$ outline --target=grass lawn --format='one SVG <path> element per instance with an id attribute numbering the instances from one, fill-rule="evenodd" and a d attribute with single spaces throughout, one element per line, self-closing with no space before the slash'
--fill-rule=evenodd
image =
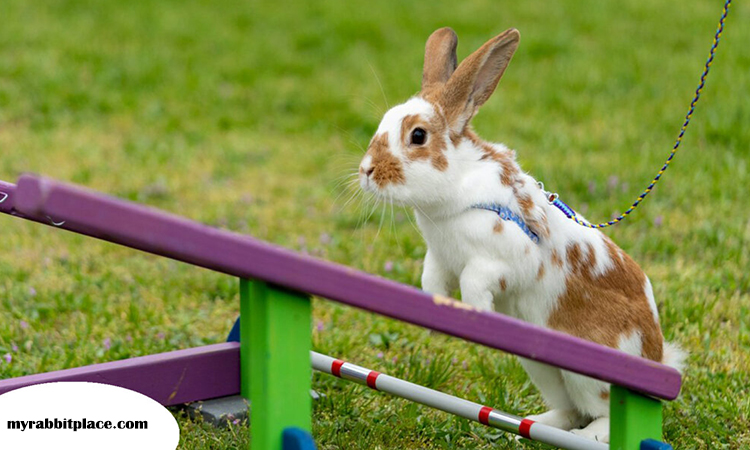
<path id="1" fill-rule="evenodd" d="M 31 171 L 74 182 L 417 286 L 425 249 L 409 211 L 350 199 L 346 185 L 384 111 L 419 90 L 424 42 L 434 28 L 450 25 L 459 33 L 459 59 L 505 28 L 516 27 L 522 32 L 521 46 L 495 95 L 473 122 L 481 136 L 516 148 L 522 166 L 592 220 L 605 219 L 630 204 L 663 162 L 682 122 L 718 20 L 722 1 L 619 1 L 500 2 L 494 1 L 373 2 L 89 1 L 3 1 L 0 31 L 0 179 L 12 181 L 22 172 Z M 665 407 L 665 438 L 677 448 L 736 449 L 750 447 L 750 224 L 748 199 L 750 138 L 750 7 L 739 1 L 733 8 L 713 72 L 676 161 L 654 193 L 627 222 L 606 232 L 643 266 L 653 282 L 665 335 L 691 352 L 682 395 Z M 12 377 L 223 341 L 239 310 L 236 279 L 4 216 L 0 218 L 0 356 L 0 377 Z M 316 298 L 312 325 L 315 350 L 511 412 L 528 415 L 544 410 L 538 393 L 512 356 Z M 545 448 L 541 444 L 520 443 L 498 432 L 316 373 L 313 386 L 328 397 L 314 406 L 314 435 L 323 449 Z M 181 449 L 231 449 L 248 446 L 247 423 L 220 430 L 180 417 Z"/>

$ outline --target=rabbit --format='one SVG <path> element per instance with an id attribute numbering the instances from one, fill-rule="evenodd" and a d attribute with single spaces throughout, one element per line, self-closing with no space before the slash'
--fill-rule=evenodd
<path id="1" fill-rule="evenodd" d="M 578 225 L 553 205 L 536 180 L 519 168 L 514 151 L 501 144 L 485 142 L 471 129 L 471 119 L 493 93 L 518 46 L 521 34 L 512 28 L 489 40 L 457 66 L 457 35 L 451 28 L 440 28 L 429 37 L 426 46 L 421 91 L 407 101 L 386 111 L 360 164 L 358 174 L 360 188 L 380 198 L 412 208 L 427 246 L 421 282 L 423 290 L 446 297 L 459 288 L 462 300 L 480 310 L 494 310 L 546 328 L 556 330 L 681 369 L 684 354 L 678 346 L 664 342 L 651 284 L 639 266 L 601 231 Z M 529 360 L 519 359 L 550 410 L 530 419 L 603 442 L 609 439 L 609 384 Z"/>

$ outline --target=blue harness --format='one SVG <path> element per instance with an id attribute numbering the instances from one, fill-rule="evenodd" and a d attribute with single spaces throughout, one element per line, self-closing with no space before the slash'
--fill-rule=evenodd
<path id="1" fill-rule="evenodd" d="M 511 221 L 518 225 L 521 229 L 533 242 L 538 244 L 540 240 L 538 235 L 533 232 L 519 215 L 516 214 L 507 207 L 493 204 L 477 204 L 470 207 L 473 209 L 481 209 L 495 212 L 502 220 Z"/>

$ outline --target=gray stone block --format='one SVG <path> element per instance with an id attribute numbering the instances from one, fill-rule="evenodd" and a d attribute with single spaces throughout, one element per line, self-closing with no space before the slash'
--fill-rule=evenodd
<path id="1" fill-rule="evenodd" d="M 248 401 L 238 395 L 229 396 L 191 403 L 185 406 L 188 415 L 193 418 L 201 416 L 205 422 L 209 423 L 217 427 L 225 427 L 230 423 L 239 423 L 248 419 L 250 406 Z M 319 400 L 323 395 L 311 389 L 310 393 L 313 401 Z"/>
<path id="2" fill-rule="evenodd" d="M 185 406 L 189 416 L 193 418 L 201 415 L 204 421 L 218 427 L 226 427 L 228 423 L 237 421 L 237 423 L 244 421 L 248 418 L 249 410 L 249 403 L 239 395 L 229 396 L 191 403 Z"/>

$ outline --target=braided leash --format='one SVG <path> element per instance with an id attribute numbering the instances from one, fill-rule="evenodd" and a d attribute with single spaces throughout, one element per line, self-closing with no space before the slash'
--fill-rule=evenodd
<path id="1" fill-rule="evenodd" d="M 668 168 L 671 162 L 678 150 L 683 138 L 703 89 L 718 46 L 730 5 L 732 0 L 726 0 L 723 10 L 706 63 L 693 99 L 690 105 L 689 109 L 672 150 L 669 156 L 662 167 L 646 189 L 642 192 L 633 204 L 625 211 L 617 217 L 607 222 L 596 224 L 592 224 L 578 217 L 574 210 L 558 198 L 558 194 L 545 192 L 550 203 L 558 208 L 569 218 L 573 220 L 580 225 L 591 228 L 605 228 L 616 224 L 620 222 L 639 206 L 639 205 L 652 190 L 659 181 L 662 175 Z M 539 185 L 543 189 L 543 185 Z"/>

